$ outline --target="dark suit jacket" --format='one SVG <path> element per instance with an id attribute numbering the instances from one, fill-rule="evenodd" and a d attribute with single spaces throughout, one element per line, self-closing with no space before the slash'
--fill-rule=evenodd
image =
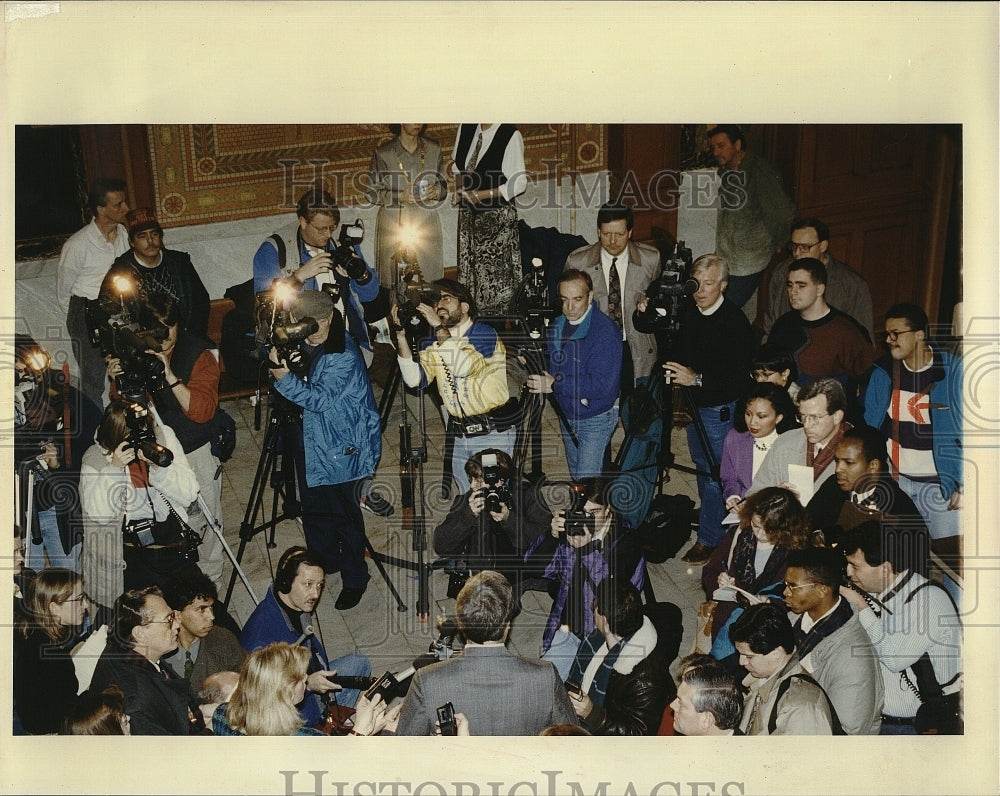
<path id="1" fill-rule="evenodd" d="M 457 713 L 462 713 L 468 718 L 471 735 L 514 736 L 537 735 L 548 725 L 578 722 L 563 684 L 551 663 L 524 659 L 512 654 L 503 645 L 491 646 L 467 645 L 459 656 L 417 670 L 404 703 L 397 730 L 397 735 L 434 735 L 436 728 L 436 708 L 450 701 Z"/>
<path id="2" fill-rule="evenodd" d="M 110 644 L 102 654 L 95 668 L 89 690 L 93 693 L 100 693 L 108 684 L 115 683 L 125 695 L 125 712 L 131 717 L 131 734 L 136 735 L 187 735 L 191 732 L 188 720 L 188 682 L 164 665 L 169 677 L 164 678 L 147 659 L 132 651 L 124 652 Z"/>
<path id="3" fill-rule="evenodd" d="M 660 253 L 651 246 L 630 241 L 627 248 L 629 264 L 626 272 L 622 310 L 626 336 L 631 350 L 635 377 L 640 378 L 649 374 L 657 359 L 657 349 L 654 335 L 635 331 L 632 318 L 637 302 L 644 297 L 646 287 L 660 275 Z M 608 290 L 601 264 L 601 246 L 599 242 L 572 252 L 567 258 L 565 268 L 575 268 L 590 274 L 594 285 L 594 299 L 603 313 L 608 313 Z"/>
<path id="4" fill-rule="evenodd" d="M 225 628 L 216 625 L 199 644 L 198 653 L 189 679 L 191 696 L 196 697 L 206 677 L 219 671 L 232 671 L 239 672 L 246 657 L 246 653 L 233 633 Z M 180 652 L 179 658 L 168 657 L 172 666 L 178 673 L 183 673 L 184 663 L 184 654 L 183 647 L 177 647 Z"/>

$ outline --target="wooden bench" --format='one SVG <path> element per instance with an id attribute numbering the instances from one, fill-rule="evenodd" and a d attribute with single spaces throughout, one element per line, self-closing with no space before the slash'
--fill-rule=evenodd
<path id="1" fill-rule="evenodd" d="M 219 389 L 220 400 L 227 400 L 252 396 L 256 393 L 256 385 L 236 380 L 226 373 L 225 366 L 220 353 L 219 362 L 221 371 Z M 219 347 L 221 343 L 223 319 L 228 312 L 236 307 L 234 302 L 227 298 L 211 300 L 207 331 L 207 336 Z M 267 386 L 266 381 L 261 388 L 262 393 L 267 393 Z"/>

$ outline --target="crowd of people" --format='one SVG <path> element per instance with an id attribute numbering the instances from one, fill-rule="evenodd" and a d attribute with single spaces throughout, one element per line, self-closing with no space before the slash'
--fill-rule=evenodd
<path id="1" fill-rule="evenodd" d="M 382 287 L 408 255 L 380 240 L 377 268 L 366 263 L 359 246 L 334 240 L 341 214 L 334 197 L 315 186 L 299 198 L 294 223 L 264 241 L 253 258 L 254 289 L 271 297 L 273 312 L 306 330 L 293 344 L 266 347 L 273 397 L 295 421 L 288 424 L 305 544 L 284 551 L 265 596 L 241 627 L 219 600 L 223 568 L 219 430 L 219 363 L 206 333 L 207 293 L 188 255 L 163 246 L 164 231 L 149 208 L 129 209 L 122 181 L 98 179 L 90 193 L 94 221 L 66 242 L 58 287 L 82 377 L 76 389 L 39 343 L 20 335 L 15 350 L 15 425 L 21 512 L 15 527 L 14 727 L 20 733 L 189 735 L 454 734 L 758 735 L 951 733 L 961 731 L 961 361 L 932 339 L 926 313 L 915 304 L 896 304 L 885 313 L 884 354 L 875 346 L 870 294 L 861 276 L 828 254 L 829 229 L 817 219 L 798 219 L 773 167 L 746 148 L 739 129 L 723 125 L 709 133 L 725 187 L 741 189 L 748 201 L 721 208 L 717 251 L 695 258 L 672 334 L 650 321 L 648 287 L 660 278 L 659 253 L 632 239 L 632 210 L 610 202 L 597 215 L 598 242 L 572 253 L 560 273 L 541 365 L 521 385 L 525 397 L 544 396 L 558 407 L 573 503 L 554 512 L 514 460 L 521 423 L 510 412 L 509 362 L 516 355 L 480 313 L 506 311 L 518 281 L 516 196 L 523 190 L 523 140 L 512 125 L 461 125 L 455 145 L 455 201 L 460 204 L 458 279 L 437 277 L 410 313 L 427 331 L 416 341 Z M 339 612 L 359 606 L 368 586 L 364 510 L 385 502 L 370 487 L 382 453 L 380 420 L 368 371 L 375 355 L 374 320 L 387 322 L 402 382 L 419 392 L 435 388 L 447 429 L 456 497 L 432 536 L 435 554 L 454 561 L 457 652 L 420 665 L 392 690 L 380 690 L 364 651 L 328 652 L 313 620 L 329 575 L 340 572 Z M 611 464 L 611 438 L 631 397 L 664 380 L 689 399 L 688 446 L 698 474 L 698 531 L 682 561 L 700 570 L 705 599 L 693 653 L 677 662 L 683 621 L 680 608 L 648 598 L 648 563 Z M 439 146 L 425 139 L 421 125 L 401 125 L 372 158 L 373 197 L 383 204 L 378 228 L 434 225 L 420 200 L 441 200 L 448 190 Z M 534 659 L 515 655 L 505 645 L 527 589 L 546 591 L 552 600 Z M 136 351 L 89 343 L 94 320 L 111 314 L 146 325 Z M 767 265 L 783 247 L 789 253 L 762 294 L 765 342 L 742 309 Z"/>

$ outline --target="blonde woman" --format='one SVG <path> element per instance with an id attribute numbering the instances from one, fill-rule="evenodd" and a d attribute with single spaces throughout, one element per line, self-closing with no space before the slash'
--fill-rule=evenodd
<path id="1" fill-rule="evenodd" d="M 213 716 L 213 732 L 217 735 L 268 736 L 309 735 L 325 735 L 321 730 L 306 726 L 296 705 L 304 699 L 310 654 L 305 647 L 279 642 L 260 649 L 250 654 L 243 665 L 238 683 L 228 702 L 220 705 Z M 386 726 L 386 710 L 379 696 L 371 703 L 362 696 L 357 702 L 352 735 L 374 735 Z"/>

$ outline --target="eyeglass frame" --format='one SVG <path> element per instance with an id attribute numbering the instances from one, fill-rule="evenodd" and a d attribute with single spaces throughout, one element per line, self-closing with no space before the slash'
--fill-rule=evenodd
<path id="1" fill-rule="evenodd" d="M 797 243 L 793 241 L 788 241 L 788 248 L 793 253 L 801 251 L 808 251 L 820 245 L 822 241 L 818 240 L 814 243 L 809 244 L 803 243 Z"/>
<path id="2" fill-rule="evenodd" d="M 810 586 L 815 586 L 818 585 L 814 582 L 803 584 L 791 584 L 786 581 L 782 581 L 784 588 L 794 591 L 797 589 L 804 588 Z"/>
<path id="3" fill-rule="evenodd" d="M 72 597 L 66 599 L 63 604 L 70 602 L 81 602 L 85 601 L 93 603 L 92 599 L 85 591 L 78 598 Z"/>
<path id="4" fill-rule="evenodd" d="M 797 421 L 804 427 L 808 425 L 813 425 L 819 423 L 824 417 L 829 417 L 833 414 L 829 412 L 822 415 L 804 415 L 797 413 L 795 416 Z"/>
<path id="5" fill-rule="evenodd" d="M 321 227 L 316 225 L 311 221 L 307 221 L 306 224 L 322 234 L 327 234 L 332 238 L 337 229 L 338 225 L 337 224 L 327 227 Z"/>
<path id="6" fill-rule="evenodd" d="M 144 621 L 140 626 L 146 626 L 154 624 L 173 624 L 174 622 L 179 620 L 179 611 L 174 610 L 169 613 L 165 619 Z"/>
<path id="7" fill-rule="evenodd" d="M 908 333 L 919 331 L 915 329 L 907 329 L 903 330 L 884 330 L 881 335 L 884 340 L 894 342 L 898 340 L 899 336 Z"/>

